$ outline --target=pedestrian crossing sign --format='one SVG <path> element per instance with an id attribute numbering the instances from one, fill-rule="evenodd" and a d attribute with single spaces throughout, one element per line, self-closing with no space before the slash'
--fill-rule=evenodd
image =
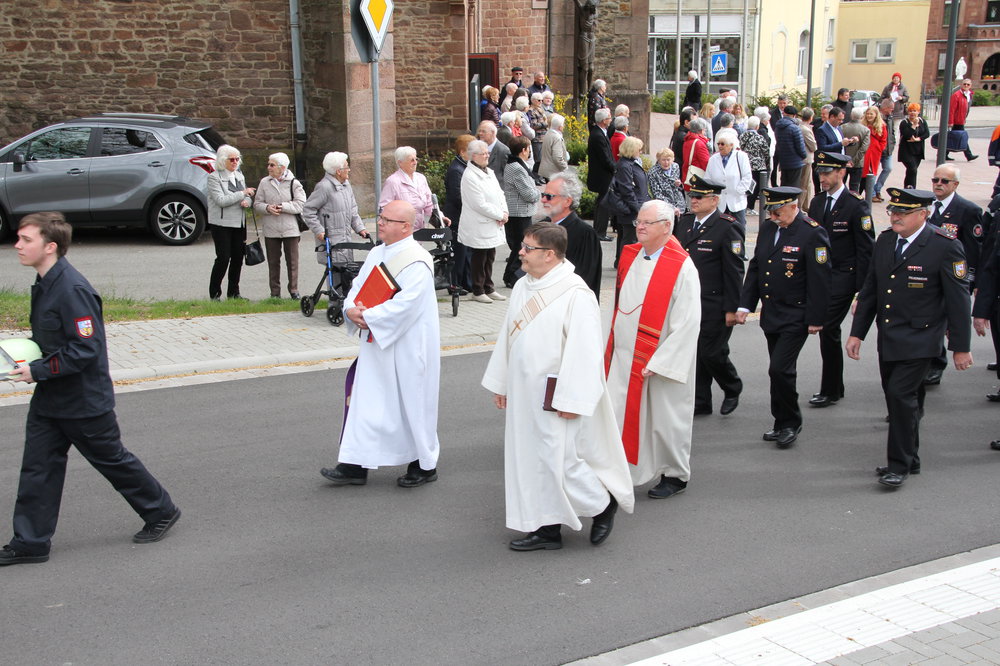
<path id="1" fill-rule="evenodd" d="M 711 61 L 710 74 L 714 76 L 719 75 L 725 75 L 728 70 L 728 54 L 725 52 L 718 52 L 711 55 Z"/>

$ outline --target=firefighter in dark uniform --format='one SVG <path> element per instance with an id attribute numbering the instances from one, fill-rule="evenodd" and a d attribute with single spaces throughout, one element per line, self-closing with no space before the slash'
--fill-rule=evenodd
<path id="1" fill-rule="evenodd" d="M 826 230 L 799 210 L 797 200 L 801 193 L 799 188 L 785 186 L 762 189 L 770 220 L 762 221 L 754 254 L 749 263 L 736 322 L 742 325 L 760 301 L 762 305 L 760 324 L 768 344 L 771 409 L 774 420 L 773 428 L 763 435 L 764 441 L 774 441 L 779 448 L 791 447 L 801 430 L 802 420 L 796 387 L 796 365 L 798 356 L 808 336 L 822 330 L 827 315 L 831 281 L 829 241 Z"/>
<path id="2" fill-rule="evenodd" d="M 874 320 L 878 329 L 879 368 L 888 410 L 887 466 L 876 468 L 880 483 L 893 489 L 901 486 L 909 475 L 920 473 L 919 442 L 919 425 L 924 409 L 924 380 L 933 358 L 937 356 L 946 330 L 956 369 L 964 370 L 972 365 L 970 306 L 967 263 L 962 245 L 951 233 L 927 222 L 933 194 L 923 190 L 888 188 L 891 228 L 879 235 L 873 256 L 872 265 L 860 294 L 846 351 L 851 359 L 859 360 L 861 343 Z"/>
<path id="3" fill-rule="evenodd" d="M 1000 338 L 1000 323 L 997 318 L 1000 313 L 1000 236 L 1000 225 L 994 223 L 989 230 L 980 255 L 980 263 L 976 283 L 976 292 L 972 312 L 974 329 L 979 336 L 985 336 L 988 328 L 992 333 L 994 351 L 1000 358 Z M 1000 390 L 986 395 L 987 400 L 1000 403 Z M 995 372 L 1000 381 L 1000 368 L 994 363 L 987 367 Z M 990 446 L 995 450 L 1000 450 L 1000 441 L 993 441 Z M 995 197 L 994 202 L 1000 202 L 1000 197 Z M 993 202 L 989 205 L 993 208 Z"/>
<path id="4" fill-rule="evenodd" d="M 132 537 L 137 544 L 159 541 L 181 515 L 165 489 L 122 444 L 114 409 L 115 403 L 107 353 L 101 299 L 85 278 L 64 258 L 71 239 L 71 228 L 60 213 L 39 213 L 21 219 L 16 246 L 21 264 L 35 268 L 38 274 L 31 293 L 31 315 L 32 338 L 42 351 L 42 358 L 14 369 L 10 378 L 27 383 L 37 382 L 27 416 L 24 453 L 13 519 L 14 538 L 0 551 L 0 565 L 47 562 L 60 506 L 69 448 L 71 444 L 113 485 L 145 522 L 144 528 Z"/>
<path id="5" fill-rule="evenodd" d="M 811 406 L 821 408 L 836 404 L 844 395 L 843 371 L 844 363 L 841 335 L 842 324 L 856 295 L 860 290 L 869 268 L 875 237 L 870 209 L 860 194 L 849 191 L 844 182 L 849 157 L 841 153 L 816 152 L 814 168 L 817 173 L 822 191 L 810 203 L 808 214 L 826 230 L 830 240 L 830 264 L 832 268 L 831 294 L 829 307 L 823 329 L 818 335 L 822 362 L 821 382 L 819 392 L 813 395 L 809 402 Z"/>
<path id="6" fill-rule="evenodd" d="M 737 408 L 743 384 L 730 358 L 729 340 L 735 323 L 745 269 L 744 231 L 733 216 L 718 212 L 717 207 L 724 185 L 707 181 L 693 175 L 690 192 L 691 212 L 681 216 L 674 232 L 675 236 L 689 254 L 698 271 L 701 288 L 701 327 L 698 342 L 694 415 L 712 414 L 712 384 L 713 378 L 723 391 L 724 397 L 719 412 L 725 416 Z"/>

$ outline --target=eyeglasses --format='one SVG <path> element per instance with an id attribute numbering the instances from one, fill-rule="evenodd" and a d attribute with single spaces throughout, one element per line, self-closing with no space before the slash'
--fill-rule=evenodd
<path id="1" fill-rule="evenodd" d="M 267 166 L 269 168 L 275 167 L 279 167 L 280 165 L 273 163 L 268 163 Z"/>
<path id="2" fill-rule="evenodd" d="M 942 178 L 932 177 L 931 182 L 935 184 L 944 184 L 946 185 L 952 182 L 958 182 L 951 179 L 946 178 Z"/>
<path id="3" fill-rule="evenodd" d="M 550 250 L 551 248 L 531 246 L 526 244 L 522 242 L 520 245 L 521 249 L 527 252 L 538 250 Z"/>
<path id="4" fill-rule="evenodd" d="M 544 192 L 540 194 L 541 198 L 546 201 L 550 201 L 554 198 L 560 196 L 565 196 L 560 194 L 544 193 Z"/>
<path id="5" fill-rule="evenodd" d="M 633 226 L 638 227 L 646 227 L 655 224 L 669 221 L 666 219 L 659 219 L 651 222 L 641 221 L 637 220 L 633 221 Z"/>
<path id="6" fill-rule="evenodd" d="M 227 158 L 226 162 L 239 162 L 241 158 L 237 157 L 230 157 L 232 158 Z"/>
<path id="7" fill-rule="evenodd" d="M 393 222 L 403 224 L 408 224 L 411 222 L 404 220 L 397 220 L 388 218 L 381 214 L 376 217 L 376 222 L 382 222 L 386 223 Z"/>

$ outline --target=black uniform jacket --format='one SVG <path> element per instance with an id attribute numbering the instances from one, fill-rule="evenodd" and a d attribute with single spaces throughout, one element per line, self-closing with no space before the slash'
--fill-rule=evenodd
<path id="1" fill-rule="evenodd" d="M 863 199 L 844 188 L 834 204 L 828 219 L 823 216 L 828 196 L 825 192 L 818 194 L 812 201 L 808 210 L 808 216 L 819 222 L 827 232 L 830 240 L 830 261 L 832 268 L 832 283 L 831 294 L 836 295 L 853 294 L 861 290 L 868 271 L 875 242 L 874 227 L 869 208 Z"/>
<path id="2" fill-rule="evenodd" d="M 817 223 L 800 212 L 790 225 L 781 231 L 776 245 L 774 237 L 779 227 L 771 220 L 762 221 L 754 254 L 749 264 L 741 298 L 741 306 L 753 312 L 762 301 L 761 328 L 766 333 L 794 332 L 812 326 L 822 326 L 826 320 L 831 286 L 829 240 L 825 230 Z"/>
<path id="3" fill-rule="evenodd" d="M 33 339 L 43 352 L 42 358 L 29 363 L 33 377 L 37 382 L 30 408 L 40 415 L 52 418 L 89 418 L 105 414 L 114 408 L 113 384 L 110 377 L 101 299 L 86 279 L 63 257 L 43 277 L 39 277 L 32 287 L 30 319 Z"/>
<path id="4" fill-rule="evenodd" d="M 979 264 L 981 244 L 984 236 L 984 231 L 982 210 L 975 204 L 956 193 L 947 209 L 945 209 L 940 217 L 932 214 L 928 222 L 944 229 L 949 235 L 957 237 L 964 249 L 967 262 L 970 280 L 974 281 Z"/>
<path id="5" fill-rule="evenodd" d="M 745 270 L 744 232 L 732 216 L 714 211 L 694 233 L 692 229 L 696 216 L 691 213 L 681 216 L 674 233 L 677 239 L 689 254 L 698 271 L 701 290 L 702 327 L 725 326 L 725 312 L 736 312 L 739 304 Z"/>
<path id="6" fill-rule="evenodd" d="M 878 350 L 882 360 L 891 361 L 937 357 L 940 353 L 942 340 L 948 330 L 948 350 L 969 352 L 971 339 L 970 300 L 967 277 L 967 264 L 961 244 L 942 229 L 928 223 L 910 244 L 901 260 L 897 262 L 894 258 L 898 235 L 890 229 L 882 233 L 877 240 L 870 272 L 860 293 L 851 331 L 852 336 L 864 338 L 874 319 L 878 328 Z"/>
<path id="7" fill-rule="evenodd" d="M 972 312 L 974 317 L 988 319 L 997 313 L 1000 305 L 1000 265 L 1000 236 L 1000 224 L 995 223 L 991 226 L 982 248 L 976 284 L 977 292 Z"/>

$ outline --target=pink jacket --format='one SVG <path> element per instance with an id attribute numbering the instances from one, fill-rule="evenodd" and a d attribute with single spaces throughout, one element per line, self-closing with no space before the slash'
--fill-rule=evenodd
<path id="1" fill-rule="evenodd" d="M 412 180 L 400 169 L 387 178 L 383 186 L 379 203 L 380 210 L 391 201 L 400 200 L 409 202 L 414 208 L 416 212 L 414 230 L 422 229 L 430 218 L 433 208 L 431 193 L 425 176 L 418 172 L 414 173 Z"/>

